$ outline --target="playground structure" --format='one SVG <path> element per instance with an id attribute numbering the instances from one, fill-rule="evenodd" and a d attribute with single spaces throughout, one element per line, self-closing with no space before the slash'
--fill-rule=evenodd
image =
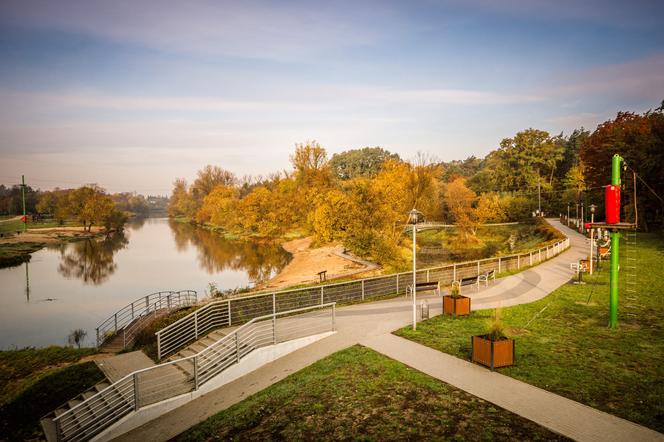
<path id="1" fill-rule="evenodd" d="M 621 231 L 631 231 L 636 230 L 637 224 L 637 220 L 633 223 L 621 222 L 620 216 L 621 204 L 621 166 L 627 167 L 624 160 L 620 155 L 615 154 L 612 159 L 612 171 L 611 184 L 605 187 L 605 212 L 606 218 L 605 222 L 591 222 L 584 225 L 585 229 L 593 229 L 600 228 L 607 229 L 610 233 L 610 304 L 609 327 L 613 329 L 617 328 L 618 320 L 619 262 L 619 244 L 621 235 Z"/>

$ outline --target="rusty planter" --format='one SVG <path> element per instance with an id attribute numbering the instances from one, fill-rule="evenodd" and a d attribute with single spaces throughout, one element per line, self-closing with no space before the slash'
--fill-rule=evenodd
<path id="1" fill-rule="evenodd" d="M 465 316 L 470 314 L 471 306 L 471 298 L 463 296 L 454 297 L 447 295 L 443 297 L 443 313 L 449 315 L 453 315 L 454 317 L 461 316 Z"/>
<path id="2" fill-rule="evenodd" d="M 499 340 L 493 340 L 489 339 L 488 335 L 471 336 L 471 357 L 472 361 L 486 366 L 491 369 L 509 366 L 513 365 L 515 361 L 515 340 L 507 338 Z"/>

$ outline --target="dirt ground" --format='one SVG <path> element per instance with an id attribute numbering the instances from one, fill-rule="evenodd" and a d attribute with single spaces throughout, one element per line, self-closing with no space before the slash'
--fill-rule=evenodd
<path id="1" fill-rule="evenodd" d="M 91 232 L 86 232 L 83 227 L 60 227 L 54 228 L 32 229 L 17 235 L 9 235 L 4 237 L 0 237 L 0 244 L 25 243 L 36 243 L 49 244 L 61 242 L 63 238 L 82 238 L 93 237 L 102 230 L 102 228 L 93 226 Z"/>
<path id="2" fill-rule="evenodd" d="M 283 244 L 283 248 L 294 256 L 291 262 L 276 276 L 267 282 L 261 289 L 274 289 L 319 282 L 318 272 L 327 271 L 327 279 L 331 280 L 364 272 L 373 268 L 342 256 L 344 249 L 341 245 L 330 245 L 311 249 L 312 237 L 305 238 L 293 240 Z"/>

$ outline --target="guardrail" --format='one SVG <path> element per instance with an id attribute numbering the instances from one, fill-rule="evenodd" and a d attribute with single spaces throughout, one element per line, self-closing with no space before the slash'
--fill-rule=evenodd
<path id="1" fill-rule="evenodd" d="M 255 317 L 268 314 L 274 314 L 291 309 L 334 302 L 338 303 L 359 302 L 395 294 L 405 294 L 407 286 L 412 284 L 412 272 L 401 273 L 343 282 L 275 292 L 269 292 L 211 302 L 157 332 L 157 346 L 159 359 L 178 350 L 215 329 L 245 322 Z M 519 254 L 478 260 L 419 270 L 416 277 L 417 282 L 439 281 L 443 285 L 449 285 L 454 281 L 469 277 L 477 276 L 493 270 L 497 273 L 516 270 L 537 264 L 556 255 L 569 247 L 569 239 L 565 238 L 540 248 Z"/>
<path id="2" fill-rule="evenodd" d="M 254 350 L 264 347 L 299 338 L 335 330 L 335 303 L 325 304 L 256 317 L 226 336 L 194 355 L 133 372 L 53 419 L 55 425 L 58 441 L 72 441 L 89 440 L 126 415 L 148 405 L 194 391 L 231 366 L 238 363 Z"/>
<path id="3" fill-rule="evenodd" d="M 197 292 L 192 290 L 183 290 L 179 291 L 160 291 L 140 298 L 119 310 L 101 323 L 96 329 L 96 343 L 98 347 L 121 333 L 123 349 L 132 344 L 138 332 L 147 325 L 146 319 L 151 315 L 157 316 L 158 312 L 182 308 L 196 304 L 197 300 Z"/>

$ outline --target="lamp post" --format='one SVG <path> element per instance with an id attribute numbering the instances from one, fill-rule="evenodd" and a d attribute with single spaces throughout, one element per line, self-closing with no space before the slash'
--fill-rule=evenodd
<path id="1" fill-rule="evenodd" d="M 594 215 L 597 207 L 595 204 L 591 204 L 589 207 L 591 215 L 590 241 L 590 251 L 589 270 L 589 274 L 592 275 L 593 273 L 593 261 L 594 257 L 593 253 L 594 247 L 594 228 L 591 226 L 594 222 Z"/>
<path id="2" fill-rule="evenodd" d="M 413 319 L 413 330 L 416 330 L 417 315 L 416 312 L 416 236 L 417 224 L 420 217 L 422 213 L 413 208 L 409 213 L 408 223 L 412 224 L 413 250 L 412 248 L 413 258 L 413 281 L 412 286 L 413 308 L 413 313 L 412 311 Z"/>
<path id="3" fill-rule="evenodd" d="M 580 228 L 581 233 L 585 233 L 585 229 L 584 224 L 585 220 L 584 213 L 584 204 L 585 203 L 581 202 L 581 217 Z"/>
<path id="4" fill-rule="evenodd" d="M 567 216 L 566 223 L 569 228 L 569 224 L 570 208 L 570 204 L 568 201 L 567 208 Z"/>

